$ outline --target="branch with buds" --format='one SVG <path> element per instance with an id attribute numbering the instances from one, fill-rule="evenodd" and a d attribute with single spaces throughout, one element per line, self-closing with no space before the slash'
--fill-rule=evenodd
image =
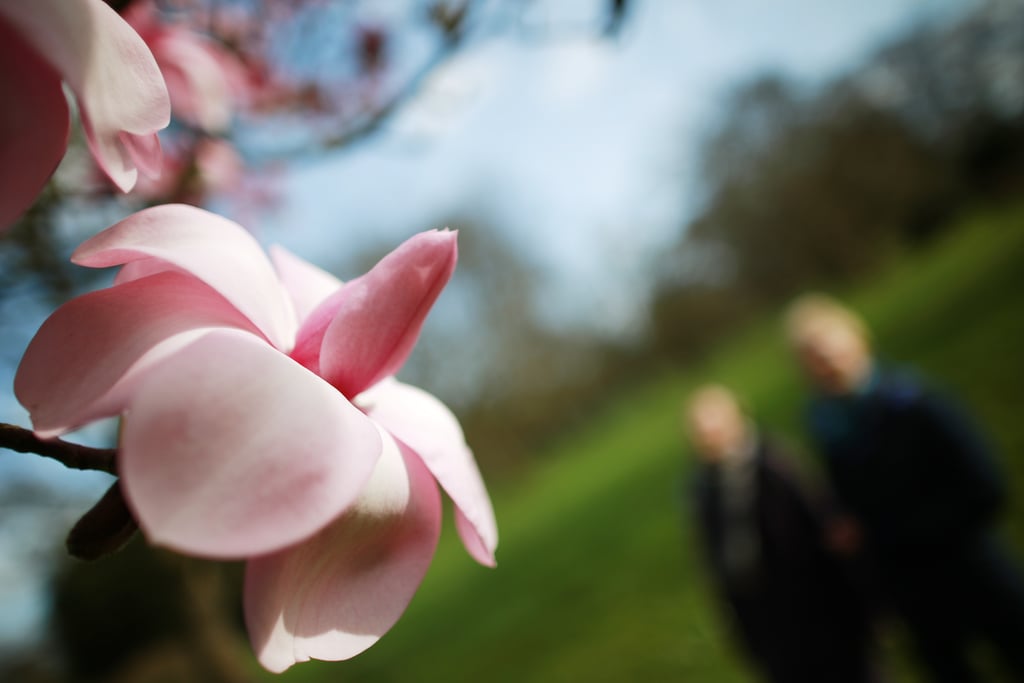
<path id="1" fill-rule="evenodd" d="M 116 551 L 128 541 L 139 528 L 123 496 L 119 483 L 115 481 L 104 495 L 72 528 L 66 540 L 66 548 L 71 555 L 80 559 L 93 560 Z M 32 453 L 53 459 L 72 469 L 101 471 L 116 475 L 116 449 L 104 449 L 85 446 L 58 439 L 41 439 L 30 430 L 14 425 L 0 423 L 0 447 L 23 453 Z"/>

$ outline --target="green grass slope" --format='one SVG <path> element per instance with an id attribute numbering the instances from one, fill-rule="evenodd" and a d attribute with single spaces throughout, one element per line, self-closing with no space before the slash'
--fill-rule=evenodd
<path id="1" fill-rule="evenodd" d="M 462 551 L 452 528 L 447 528 L 436 561 L 406 615 L 380 643 L 359 658 L 343 663 L 300 665 L 277 681 L 433 682 L 665 681 L 726 682 L 751 680 L 729 645 L 694 549 L 684 493 L 686 459 L 676 418 L 679 404 L 694 384 L 714 378 L 733 386 L 751 403 L 760 419 L 799 447 L 801 386 L 783 344 L 776 318 L 758 324 L 700 366 L 665 372 L 619 396 L 611 396 L 584 427 L 563 436 L 529 479 L 492 491 L 501 533 L 498 569 L 481 569 Z M 844 295 L 871 321 L 884 356 L 910 362 L 966 400 L 1002 452 L 1014 494 L 1024 494 L 1024 272 L 1024 209 L 1008 209 L 971 217 L 940 242 L 902 258 L 873 281 Z M 1018 548 L 1024 548 L 1024 504 L 1014 498 L 1008 528 Z"/>

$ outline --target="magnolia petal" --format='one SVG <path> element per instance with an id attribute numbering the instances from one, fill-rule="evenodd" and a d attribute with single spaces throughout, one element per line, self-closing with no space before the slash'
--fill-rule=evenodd
<path id="1" fill-rule="evenodd" d="M 483 565 L 494 566 L 498 535 L 493 508 L 475 460 L 465 441 L 463 433 L 457 419 L 441 401 L 422 389 L 388 378 L 359 396 L 355 402 L 375 421 L 419 456 L 456 505 L 456 527 L 469 554 Z"/>
<path id="2" fill-rule="evenodd" d="M 403 450 L 388 436 L 383 433 L 384 453 L 365 492 L 354 507 L 312 539 L 278 553 L 250 560 L 247 567 L 244 599 L 246 622 L 252 643 L 264 668 L 280 673 L 293 664 L 311 659 L 334 661 L 351 658 L 375 643 L 401 616 L 424 577 L 434 553 L 440 533 L 441 504 L 437 488 L 419 459 Z"/>
<path id="3" fill-rule="evenodd" d="M 4 230 L 30 207 L 57 167 L 66 150 L 69 130 L 69 112 L 59 76 L 21 37 L 4 19 L 0 9 L 0 64 L 7 65 L 0 70 L 0 102 L 6 103 L 0 109 L 0 189 L 0 230 Z"/>
<path id="4" fill-rule="evenodd" d="M 159 343 L 184 331 L 214 326 L 234 327 L 257 333 L 251 323 L 217 293 L 198 280 L 178 273 L 164 273 L 80 296 L 61 306 L 46 320 L 30 343 L 19 366 L 14 383 L 16 397 L 29 412 L 35 429 L 43 436 L 52 436 L 77 427 L 97 417 L 93 404 L 121 379 L 135 362 Z"/>
<path id="5" fill-rule="evenodd" d="M 282 284 L 290 296 L 299 321 L 303 321 L 329 296 L 340 289 L 343 283 L 338 278 L 300 258 L 279 245 L 272 245 L 269 249 L 270 257 Z"/>
<path id="6" fill-rule="evenodd" d="M 125 263 L 118 271 L 114 279 L 114 284 L 119 285 L 163 272 L 174 272 L 195 279 L 188 271 L 156 258 L 145 258 L 140 260 Z"/>
<path id="7" fill-rule="evenodd" d="M 218 327 L 204 326 L 177 333 L 156 344 L 138 358 L 109 389 L 93 400 L 79 412 L 74 425 L 85 425 L 98 420 L 123 414 L 141 384 L 146 378 L 150 369 L 167 358 Z M 35 433 L 41 438 L 48 438 L 62 434 L 67 428 L 48 430 L 36 428 Z"/>
<path id="8" fill-rule="evenodd" d="M 256 239 L 237 223 L 202 209 L 182 204 L 172 204 L 153 207 L 135 213 L 86 241 L 72 254 L 72 262 L 91 267 L 108 267 L 148 259 L 156 259 L 155 263 L 139 265 L 139 272 L 147 273 L 168 269 L 188 272 L 212 287 L 254 323 L 275 347 L 287 351 L 293 344 L 297 325 L 291 304 L 268 259 Z"/>
<path id="9" fill-rule="evenodd" d="M 372 474 L 382 447 L 377 427 L 332 387 L 256 337 L 243 331 L 213 330 L 150 369 L 124 413 L 118 464 L 126 497 L 149 540 L 186 553 L 215 558 L 240 558 L 277 551 L 315 534 L 355 502 Z"/>
<path id="10" fill-rule="evenodd" d="M 324 337 L 329 326 L 348 295 L 343 286 L 323 300 L 304 317 L 296 335 L 296 341 L 291 355 L 295 360 L 315 373 L 321 376 L 320 358 Z"/>
<path id="11" fill-rule="evenodd" d="M 497 566 L 495 554 L 497 539 L 497 530 L 493 522 L 493 511 L 491 514 L 492 522 L 491 527 L 493 531 L 486 532 L 490 540 L 485 540 L 484 536 L 478 528 L 479 525 L 469 519 L 460 507 L 455 507 L 455 524 L 457 532 L 463 544 L 469 555 L 482 565 L 493 568 Z"/>
<path id="12" fill-rule="evenodd" d="M 160 178 L 163 166 L 163 155 L 159 136 L 156 132 L 148 135 L 134 135 L 122 132 L 119 135 L 120 143 L 133 164 L 145 175 L 151 178 Z"/>
<path id="13" fill-rule="evenodd" d="M 324 335 L 319 357 L 320 374 L 347 396 L 353 397 L 383 378 L 395 373 L 405 361 L 416 342 L 426 315 L 450 278 L 457 260 L 457 232 L 435 230 L 418 234 L 405 242 L 386 256 L 367 274 L 346 284 L 340 292 L 339 306 Z"/>
<path id="14" fill-rule="evenodd" d="M 145 151 L 147 157 L 142 167 L 149 169 L 159 169 L 159 147 L 153 144 L 153 134 L 167 125 L 170 119 L 169 96 L 153 55 L 135 31 L 102 0 L 34 0 L 30 2 L 7 0 L 0 3 L 0 14 L 21 32 L 38 53 L 59 71 L 76 95 L 89 145 L 100 166 L 120 189 L 127 192 L 135 185 L 140 151 Z M 139 145 L 124 143 L 135 136 L 148 139 Z"/>

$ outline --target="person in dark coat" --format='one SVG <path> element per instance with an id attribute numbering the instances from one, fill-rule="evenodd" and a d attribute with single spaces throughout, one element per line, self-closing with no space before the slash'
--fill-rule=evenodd
<path id="1" fill-rule="evenodd" d="M 685 416 L 690 440 L 700 460 L 696 481 L 696 517 L 705 557 L 715 586 L 728 609 L 729 620 L 743 650 L 766 679 L 779 683 L 863 683 L 874 680 L 868 622 L 861 599 L 838 560 L 825 547 L 821 515 L 798 483 L 778 448 L 764 439 L 744 415 L 731 391 L 713 384 L 696 391 L 688 403 Z"/>
<path id="2" fill-rule="evenodd" d="M 935 681 L 962 682 L 985 680 L 971 665 L 970 642 L 981 637 L 999 653 L 1013 681 L 1024 681 L 1024 586 L 1005 548 L 993 537 L 992 529 L 1005 494 L 996 462 L 980 434 L 961 409 L 910 374 L 875 363 L 864 322 L 839 303 L 821 295 L 806 295 L 792 304 L 787 317 L 788 337 L 815 393 L 808 406 L 807 421 L 838 499 L 851 516 L 843 532 L 847 539 L 855 539 L 875 561 L 885 597 L 906 624 L 922 662 Z"/>

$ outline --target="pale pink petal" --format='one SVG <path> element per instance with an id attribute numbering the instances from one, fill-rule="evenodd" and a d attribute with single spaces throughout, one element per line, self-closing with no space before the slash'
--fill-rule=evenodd
<path id="1" fill-rule="evenodd" d="M 466 442 L 458 420 L 444 404 L 425 390 L 387 378 L 356 398 L 356 404 L 365 410 L 370 417 L 422 458 L 456 506 L 456 526 L 467 550 L 474 559 L 487 566 L 494 566 L 498 535 L 493 508 L 475 460 Z"/>
<path id="2" fill-rule="evenodd" d="M 4 65 L 0 70 L 0 115 L 0 232 L 8 227 L 31 206 L 63 157 L 67 144 L 69 128 L 69 112 L 59 76 L 50 65 L 41 59 L 35 52 L 5 20 L 0 11 L 0 64 Z"/>
<path id="3" fill-rule="evenodd" d="M 404 452 L 385 434 L 385 451 L 360 503 L 315 537 L 280 553 L 250 560 L 246 572 L 244 601 L 247 628 L 261 664 L 277 673 L 298 662 L 314 659 L 334 661 L 353 657 L 373 644 L 396 623 L 412 598 L 431 562 L 440 532 L 441 503 L 437 489 L 428 472 L 413 454 Z"/>
<path id="4" fill-rule="evenodd" d="M 497 530 L 493 523 L 493 511 L 491 515 L 493 531 L 488 534 L 493 540 L 485 540 L 479 529 L 479 524 L 470 520 L 460 507 L 455 507 L 455 523 L 457 532 L 464 546 L 471 557 L 481 564 L 488 567 L 497 567 L 495 554 L 497 539 Z"/>
<path id="5" fill-rule="evenodd" d="M 107 267 L 153 258 L 160 262 L 140 266 L 141 272 L 151 272 L 169 269 L 186 271 L 213 287 L 253 322 L 277 348 L 287 351 L 293 345 L 297 324 L 292 306 L 268 259 L 256 239 L 237 223 L 193 206 L 175 204 L 158 206 L 139 211 L 83 243 L 72 255 L 73 262 L 90 267 Z"/>
<path id="6" fill-rule="evenodd" d="M 325 333 L 347 296 L 343 286 L 323 300 L 307 314 L 304 318 L 300 318 L 301 323 L 296 335 L 296 341 L 291 355 L 295 360 L 315 373 L 321 376 L 320 359 Z"/>
<path id="7" fill-rule="evenodd" d="M 237 327 L 256 333 L 250 322 L 218 294 L 197 279 L 177 273 L 165 273 L 80 296 L 58 308 L 41 327 L 29 345 L 19 366 L 14 383 L 15 395 L 29 412 L 35 429 L 42 435 L 51 436 L 79 426 L 96 417 L 91 405 L 118 382 L 135 362 L 160 342 L 184 331 L 211 326 Z"/>
<path id="8" fill-rule="evenodd" d="M 343 282 L 331 274 L 311 264 L 278 245 L 272 245 L 269 250 L 270 256 L 281 281 L 291 298 L 299 321 L 304 321 L 311 312 L 329 296 L 340 289 Z"/>
<path id="9" fill-rule="evenodd" d="M 143 258 L 143 259 L 126 263 L 119 269 L 114 279 L 114 284 L 119 285 L 159 273 L 170 272 L 178 273 L 196 279 L 186 270 L 157 258 Z"/>
<path id="10" fill-rule="evenodd" d="M 241 558 L 275 551 L 314 535 L 356 501 L 371 475 L 383 447 L 377 426 L 328 384 L 249 333 L 223 329 L 211 331 L 149 369 L 124 414 L 119 453 L 119 468 L 127 500 L 149 540 L 189 554 L 218 558 Z"/>
<path id="11" fill-rule="evenodd" d="M 152 367 L 211 331 L 219 328 L 216 326 L 203 326 L 179 332 L 159 342 L 137 358 L 111 387 L 81 408 L 73 422 L 74 426 L 85 425 L 98 420 L 123 414 Z M 42 438 L 58 436 L 67 430 L 67 426 L 52 430 L 36 429 L 36 434 Z"/>
<path id="12" fill-rule="evenodd" d="M 148 156 L 141 166 L 151 170 L 159 167 L 159 147 L 154 144 L 153 133 L 169 124 L 170 110 L 169 98 L 162 76 L 149 49 L 135 31 L 102 0 L 4 0 L 0 5 L 0 12 L 34 47 L 40 56 L 54 66 L 75 93 L 90 148 L 102 168 L 120 189 L 127 192 L 135 185 L 140 152 Z M 140 143 L 129 142 L 134 136 L 144 138 Z"/>
<path id="13" fill-rule="evenodd" d="M 450 278 L 457 260 L 457 233 L 445 230 L 425 232 L 412 237 L 386 256 L 367 274 L 346 284 L 340 292 L 340 305 L 325 332 L 319 358 L 320 374 L 346 395 L 355 396 L 384 377 L 394 374 L 405 361 L 416 342 L 426 315 Z"/>
<path id="14" fill-rule="evenodd" d="M 162 174 L 164 164 L 162 150 L 159 136 L 156 132 L 148 135 L 134 135 L 122 132 L 118 135 L 124 150 L 133 164 L 146 176 L 150 178 L 159 178 Z"/>

